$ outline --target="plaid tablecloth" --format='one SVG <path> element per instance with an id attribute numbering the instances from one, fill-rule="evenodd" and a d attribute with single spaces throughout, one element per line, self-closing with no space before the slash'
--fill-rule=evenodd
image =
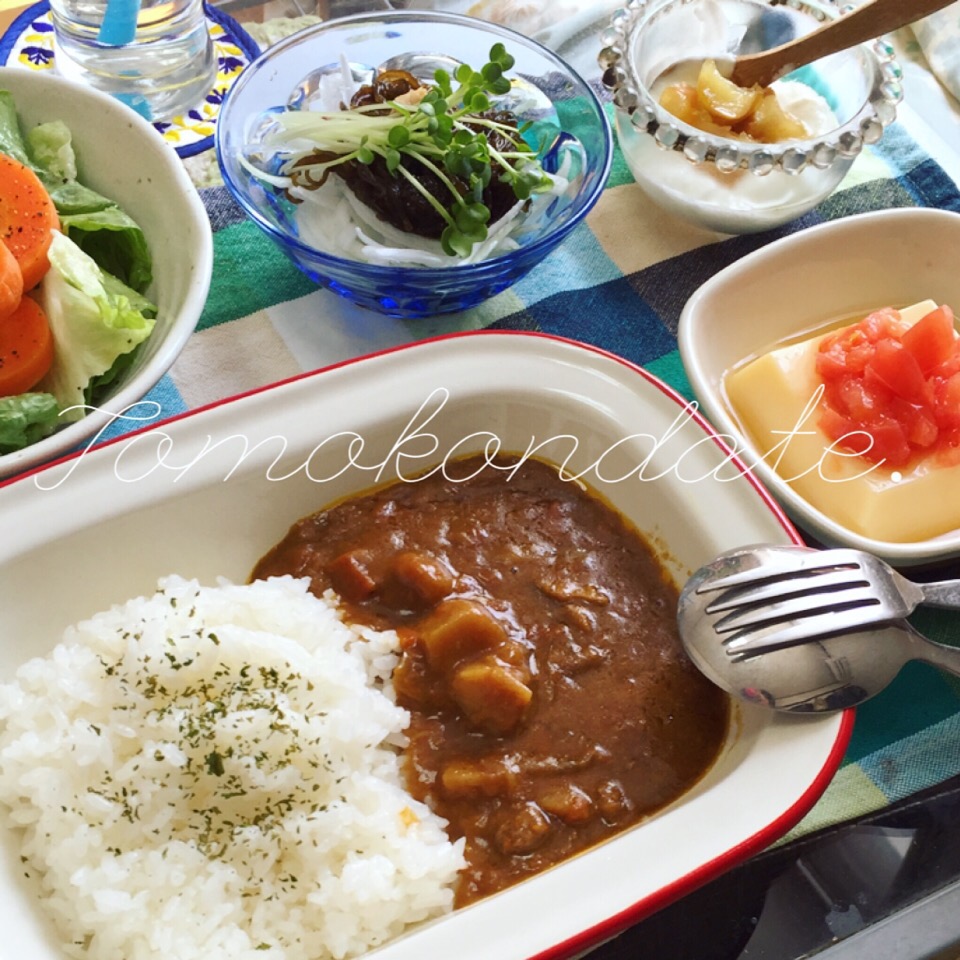
<path id="1" fill-rule="evenodd" d="M 456 315 L 423 321 L 395 321 L 352 306 L 329 291 L 318 290 L 246 219 L 222 186 L 200 188 L 214 229 L 215 263 L 210 297 L 197 330 L 171 371 L 151 394 L 166 416 L 347 358 L 450 331 L 483 328 L 542 331 L 592 343 L 642 365 L 688 397 L 693 397 L 676 348 L 677 321 L 687 297 L 716 271 L 776 238 L 826 220 L 890 207 L 929 206 L 960 212 L 959 186 L 899 122 L 889 128 L 880 145 L 859 157 L 841 189 L 815 211 L 786 227 L 758 235 L 731 238 L 686 225 L 661 211 L 644 198 L 618 152 L 605 194 L 582 226 L 534 273 L 486 304 Z M 926 665 L 910 664 L 887 691 L 860 708 L 845 763 L 821 800 L 792 833 L 791 837 L 872 811 L 960 772 L 960 683 Z M 926 612 L 916 622 L 932 639 L 960 641 L 959 617 Z M 211 171 L 197 166 L 198 180 L 207 181 Z"/>

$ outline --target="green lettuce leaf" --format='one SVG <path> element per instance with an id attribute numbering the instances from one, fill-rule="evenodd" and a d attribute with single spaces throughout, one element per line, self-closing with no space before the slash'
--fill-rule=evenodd
<path id="1" fill-rule="evenodd" d="M 149 336 L 154 326 L 155 307 L 135 291 L 103 272 L 96 262 L 68 237 L 55 233 L 48 255 L 51 267 L 38 290 L 38 299 L 47 316 L 55 342 L 55 358 L 53 366 L 37 387 L 54 395 L 63 409 L 62 422 L 78 420 L 86 413 L 81 406 L 90 399 L 87 390 L 90 381 L 100 384 L 120 357 L 127 355 Z"/>
<path id="2" fill-rule="evenodd" d="M 61 229 L 107 271 L 138 292 L 145 292 L 152 280 L 152 260 L 143 232 L 136 222 L 112 200 L 78 182 L 76 158 L 68 125 L 61 121 L 53 121 L 33 127 L 25 136 L 20 126 L 13 98 L 9 91 L 0 90 L 0 151 L 20 161 L 35 171 L 53 200 L 61 220 Z"/>
<path id="3" fill-rule="evenodd" d="M 14 100 L 9 91 L 0 90 L 0 152 L 5 154 L 34 169 L 39 175 L 41 171 L 33 162 L 29 156 L 20 128 Z"/>
<path id="4" fill-rule="evenodd" d="M 31 392 L 13 396 L 0 398 L 0 455 L 8 454 L 24 448 L 51 434 L 59 425 L 58 415 L 59 407 L 55 398 L 51 394 Z"/>
<path id="5" fill-rule="evenodd" d="M 76 157 L 73 148 L 70 130 L 63 121 L 55 120 L 35 126 L 26 133 L 27 145 L 34 162 L 44 170 L 50 177 L 74 182 L 77 178 Z"/>
<path id="6" fill-rule="evenodd" d="M 118 206 L 114 205 L 95 212 L 86 212 L 69 215 L 61 214 L 61 229 L 108 273 L 116 277 L 136 291 L 145 291 L 152 280 L 152 261 L 143 232 L 131 218 Z"/>

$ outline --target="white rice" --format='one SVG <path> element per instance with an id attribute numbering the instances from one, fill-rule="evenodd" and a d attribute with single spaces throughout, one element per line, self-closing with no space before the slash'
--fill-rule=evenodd
<path id="1" fill-rule="evenodd" d="M 173 577 L 161 581 L 155 596 L 133 600 L 71 628 L 49 656 L 22 665 L 14 682 L 0 687 L 0 795 L 21 840 L 24 863 L 36 874 L 66 954 L 88 960 L 311 960 L 357 956 L 417 923 L 451 910 L 456 873 L 463 865 L 462 844 L 450 844 L 442 821 L 403 790 L 398 751 L 409 716 L 393 702 L 390 676 L 397 659 L 396 636 L 341 624 L 333 602 L 309 595 L 306 582 L 287 577 L 240 586 L 222 582 L 215 588 Z"/>

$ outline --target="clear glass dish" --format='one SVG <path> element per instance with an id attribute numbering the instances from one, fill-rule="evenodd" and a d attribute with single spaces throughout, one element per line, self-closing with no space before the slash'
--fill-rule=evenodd
<path id="1" fill-rule="evenodd" d="M 721 61 L 775 47 L 841 16 L 845 9 L 821 0 L 631 0 L 626 8 L 617 12 L 600 39 L 603 46 L 598 58 L 615 104 L 615 126 L 626 161 L 639 185 L 659 206 L 701 226 L 726 233 L 748 233 L 775 227 L 803 215 L 823 200 L 837 187 L 864 146 L 879 141 L 902 98 L 901 73 L 891 46 L 882 40 L 844 50 L 791 73 L 784 80 L 802 82 L 825 101 L 837 122 L 806 139 L 769 144 L 706 133 L 681 121 L 658 104 L 657 81 L 668 68 L 683 61 L 711 58 Z"/>
<path id="2" fill-rule="evenodd" d="M 445 313 L 470 307 L 509 287 L 533 268 L 570 233 L 598 200 L 608 176 L 612 154 L 612 131 L 599 101 L 587 83 L 548 49 L 505 28 L 460 15 L 399 10 L 340 18 L 303 30 L 271 48 L 247 68 L 227 96 L 217 126 L 217 155 L 226 185 L 249 216 L 307 276 L 352 301 L 387 315 L 412 318 Z M 570 187 L 525 221 L 517 235 L 518 249 L 471 264 L 437 267 L 390 266 L 343 258 L 316 248 L 303 236 L 294 205 L 279 190 L 250 173 L 241 158 L 269 170 L 273 148 L 262 145 L 277 110 L 309 108 L 320 74 L 340 70 L 341 56 L 347 56 L 354 77 L 365 76 L 388 61 L 427 61 L 423 79 L 429 80 L 438 60 L 449 70 L 453 60 L 480 67 L 495 42 L 501 42 L 516 61 L 508 75 L 515 81 L 508 102 L 517 90 L 515 115 L 536 125 L 538 139 L 551 143 L 541 159 L 546 170 L 561 162 L 570 178 Z"/>

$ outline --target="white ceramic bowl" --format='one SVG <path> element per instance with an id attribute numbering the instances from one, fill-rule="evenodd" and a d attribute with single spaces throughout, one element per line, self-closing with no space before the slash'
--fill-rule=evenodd
<path id="1" fill-rule="evenodd" d="M 203 205 L 179 158 L 152 125 L 111 96 L 53 75 L 19 68 L 0 68 L 0 88 L 11 91 L 23 126 L 60 118 L 69 125 L 76 149 L 80 181 L 119 203 L 142 228 L 153 256 L 154 281 L 147 294 L 159 307 L 155 328 L 131 366 L 99 410 L 20 451 L 0 456 L 0 478 L 22 471 L 62 455 L 95 436 L 118 413 L 144 396 L 171 366 L 196 326 L 209 288 L 213 260 L 212 233 Z"/>
<path id="2" fill-rule="evenodd" d="M 883 305 L 902 306 L 929 298 L 960 310 L 960 276 L 950 251 L 960 248 L 960 214 L 931 209 L 905 208 L 853 216 L 812 227 L 769 244 L 720 271 L 697 290 L 682 310 L 678 332 L 680 353 L 691 384 L 705 414 L 721 434 L 737 438 L 746 460 L 794 521 L 826 545 L 844 545 L 866 550 L 901 566 L 931 563 L 960 555 L 960 529 L 923 541 L 897 543 L 865 537 L 838 523 L 795 492 L 761 456 L 754 443 L 742 433 L 724 400 L 723 377 L 736 363 L 835 319 L 865 314 Z"/>
<path id="3" fill-rule="evenodd" d="M 49 651 L 66 625 L 124 599 L 152 591 L 157 577 L 173 572 L 211 582 L 218 575 L 244 581 L 256 560 L 299 518 L 332 500 L 393 476 L 398 461 L 407 477 L 452 455 L 481 450 L 496 438 L 506 450 L 526 450 L 534 437 L 542 454 L 582 471 L 597 462 L 609 483 L 586 477 L 653 540 L 678 582 L 721 550 L 753 540 L 788 542 L 796 535 L 772 501 L 752 479 L 722 468 L 727 454 L 699 417 L 688 418 L 679 397 L 639 368 L 592 348 L 538 335 L 480 332 L 425 342 L 309 375 L 180 418 L 50 467 L 0 488 L 0 512 L 19 519 L 0 543 L 0 680 L 8 680 L 21 660 Z M 837 769 L 851 729 L 852 714 L 797 718 L 739 704 L 721 755 L 699 784 L 670 807 L 632 829 L 538 876 L 424 927 L 378 950 L 380 960 L 456 957 L 460 960 L 518 960 L 570 955 L 613 934 L 775 840 L 807 811 Z M 61 960 L 19 868 L 9 832 L 0 837 L 0 922 L 9 954 L 39 960 Z M 698 478 L 720 468 L 727 482 Z M 78 556 L 93 576 L 76 576 Z M 350 443 L 356 465 L 344 469 Z"/>

